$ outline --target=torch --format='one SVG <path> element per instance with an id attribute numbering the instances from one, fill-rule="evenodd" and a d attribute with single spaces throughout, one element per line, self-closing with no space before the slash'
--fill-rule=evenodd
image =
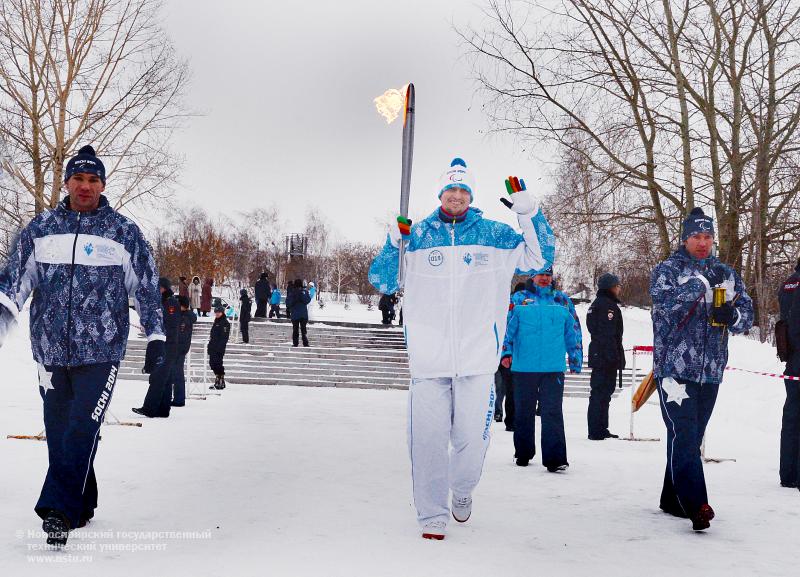
<path id="1" fill-rule="evenodd" d="M 406 87 L 402 139 L 402 146 L 400 200 L 400 216 L 407 219 L 409 202 L 411 174 L 412 170 L 414 138 L 415 89 L 413 83 L 409 83 Z M 401 240 L 399 247 L 398 285 L 402 290 L 405 272 L 404 261 L 405 243 Z"/>
<path id="2" fill-rule="evenodd" d="M 386 120 L 390 124 L 396 119 L 400 111 L 403 111 L 402 151 L 401 168 L 400 206 L 399 215 L 403 221 L 407 221 L 410 191 L 411 172 L 413 158 L 414 132 L 415 92 L 413 82 L 400 89 L 390 89 L 380 96 L 374 99 L 376 109 Z M 398 287 L 402 288 L 404 279 L 404 263 L 405 243 L 401 239 L 399 251 Z"/>
<path id="3" fill-rule="evenodd" d="M 725 287 L 719 286 L 713 288 L 713 308 L 717 309 L 721 307 L 726 301 L 726 291 Z M 720 323 L 713 320 L 714 317 L 712 315 L 711 325 L 717 327 L 725 327 L 728 326 L 724 323 Z"/>

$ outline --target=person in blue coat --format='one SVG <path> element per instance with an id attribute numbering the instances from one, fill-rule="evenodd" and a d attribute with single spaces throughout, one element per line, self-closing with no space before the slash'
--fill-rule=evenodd
<path id="1" fill-rule="evenodd" d="M 667 461 L 659 508 L 672 515 L 691 519 L 694 531 L 707 529 L 716 514 L 708 501 L 700 449 L 706 428 L 712 413 L 728 357 L 728 336 L 749 330 L 753 322 L 753 305 L 738 274 L 711 254 L 714 241 L 714 221 L 699 208 L 694 208 L 683 222 L 682 247 L 656 266 L 651 275 L 650 292 L 653 304 L 651 313 L 654 337 L 654 373 L 663 418 L 667 431 Z M 713 288 L 725 288 L 725 303 L 714 308 Z"/>
<path id="2" fill-rule="evenodd" d="M 580 323 L 572 303 L 567 295 L 552 287 L 552 267 L 536 275 L 526 283 L 525 290 L 514 293 L 504 342 L 502 364 L 511 370 L 513 383 L 515 415 L 514 428 L 515 457 L 517 466 L 527 466 L 535 454 L 535 415 L 538 402 L 541 415 L 542 464 L 552 473 L 565 471 L 568 467 L 565 432 L 562 407 L 564 386 L 565 358 L 569 360 L 570 373 L 581 373 L 583 352 Z"/>
<path id="3" fill-rule="evenodd" d="M 286 303 L 287 316 L 290 318 L 293 326 L 292 338 L 294 347 L 299 346 L 299 332 L 303 333 L 302 334 L 303 347 L 309 347 L 309 342 L 307 336 L 308 311 L 307 306 L 311 301 L 310 294 L 305 290 L 301 279 L 296 279 L 294 283 L 290 284 L 287 292 Z"/>
<path id="4" fill-rule="evenodd" d="M 272 318 L 274 314 L 279 320 L 281 317 L 280 308 L 280 304 L 282 295 L 276 284 L 271 292 L 270 299 L 270 303 L 269 318 Z"/>
<path id="5" fill-rule="evenodd" d="M 0 271 L 0 347 L 30 295 L 30 336 L 33 358 L 37 362 L 49 461 L 48 470 L 35 511 L 43 520 L 42 526 L 50 545 L 66 545 L 69 530 L 84 526 L 93 516 L 97 506 L 98 490 L 93 464 L 97 453 L 100 427 L 113 394 L 120 362 L 125 356 L 129 330 L 129 297 L 133 297 L 141 324 L 148 339 L 145 363 L 147 370 L 155 370 L 164 363 L 165 352 L 157 269 L 148 243 L 137 225 L 113 209 L 104 195 L 106 184 L 105 167 L 91 146 L 84 146 L 68 161 L 64 171 L 64 185 L 68 195 L 53 209 L 43 211 L 22 229 Z"/>

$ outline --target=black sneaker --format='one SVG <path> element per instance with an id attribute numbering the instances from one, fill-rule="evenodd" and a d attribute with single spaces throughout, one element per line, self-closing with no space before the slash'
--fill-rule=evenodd
<path id="1" fill-rule="evenodd" d="M 153 415 L 146 413 L 143 407 L 141 408 L 131 408 L 132 412 L 136 413 L 136 414 L 150 418 L 151 418 L 155 417 Z"/>
<path id="2" fill-rule="evenodd" d="M 588 438 L 590 440 L 597 441 L 601 441 L 606 439 L 607 437 L 604 435 L 600 436 L 594 435 L 589 435 Z"/>
<path id="3" fill-rule="evenodd" d="M 798 487 L 797 483 L 789 482 L 782 482 L 780 483 L 781 487 L 790 488 L 798 488 Z"/>
<path id="4" fill-rule="evenodd" d="M 615 438 L 615 439 L 619 438 L 619 435 L 614 434 L 607 431 L 606 430 L 605 437 L 606 438 Z"/>
<path id="5" fill-rule="evenodd" d="M 527 467 L 529 464 L 529 459 L 517 458 L 516 461 L 516 465 L 522 467 Z"/>
<path id="6" fill-rule="evenodd" d="M 553 473 L 564 472 L 568 469 L 569 465 L 567 464 L 561 464 L 557 465 L 551 465 L 547 466 L 547 468 L 548 472 Z"/>
<path id="7" fill-rule="evenodd" d="M 496 413 L 495 416 L 494 420 L 497 422 L 501 422 L 503 421 L 503 417 L 502 413 Z"/>
<path id="8" fill-rule="evenodd" d="M 695 515 L 691 517 L 692 523 L 692 527 L 694 531 L 701 531 L 710 528 L 710 521 L 714 519 L 715 513 L 709 504 L 705 504 L 700 507 L 700 510 Z"/>
<path id="9" fill-rule="evenodd" d="M 66 545 L 69 531 L 69 524 L 64 516 L 60 513 L 56 511 L 50 511 L 47 515 L 42 524 L 42 529 L 47 535 L 46 543 L 51 546 L 62 547 Z"/>

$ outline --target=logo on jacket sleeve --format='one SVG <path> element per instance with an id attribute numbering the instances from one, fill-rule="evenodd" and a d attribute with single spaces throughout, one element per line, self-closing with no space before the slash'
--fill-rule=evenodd
<path id="1" fill-rule="evenodd" d="M 83 248 L 83 249 L 87 256 L 89 256 L 93 253 L 94 249 L 92 243 L 86 243 Z"/>
<path id="2" fill-rule="evenodd" d="M 462 258 L 468 267 L 471 263 L 473 259 L 471 254 L 469 253 L 468 253 Z"/>
<path id="3" fill-rule="evenodd" d="M 438 250 L 434 250 L 429 253 L 428 257 L 428 261 L 430 265 L 436 267 L 440 266 L 443 262 L 444 258 L 442 252 Z"/>

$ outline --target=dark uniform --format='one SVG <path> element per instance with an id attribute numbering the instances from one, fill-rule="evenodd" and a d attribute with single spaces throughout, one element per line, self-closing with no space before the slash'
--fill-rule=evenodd
<path id="1" fill-rule="evenodd" d="M 393 294 L 383 294 L 380 299 L 378 307 L 382 314 L 382 324 L 391 324 L 391 321 L 394 315 L 394 307 L 395 299 Z"/>
<path id="2" fill-rule="evenodd" d="M 782 486 L 800 488 L 800 381 L 785 379 L 786 397 L 783 412 L 780 446 L 780 481 Z M 785 375 L 800 376 L 800 260 L 794 272 L 783 284 L 779 292 L 780 317 L 788 326 L 789 359 L 786 365 Z"/>
<path id="3" fill-rule="evenodd" d="M 241 308 L 239 318 L 242 341 L 245 343 L 249 343 L 249 323 L 251 319 L 251 301 L 245 288 L 240 291 L 241 303 Z M 264 316 L 266 316 L 266 303 L 264 306 Z"/>
<path id="4" fill-rule="evenodd" d="M 225 372 L 223 360 L 230 332 L 230 324 L 224 314 L 215 319 L 210 332 L 210 339 L 207 346 L 207 350 L 209 357 L 209 366 L 216 376 L 215 388 L 225 388 L 224 378 Z"/>
<path id="5" fill-rule="evenodd" d="M 164 330 L 166 337 L 164 362 L 151 372 L 149 378 L 149 385 L 140 414 L 150 417 L 169 417 L 172 400 L 172 392 L 173 374 L 175 370 L 178 354 L 178 331 L 180 315 L 179 304 L 171 289 L 166 289 L 162 294 L 162 309 Z"/>
<path id="6" fill-rule="evenodd" d="M 178 338 L 177 355 L 173 374 L 172 395 L 172 406 L 185 406 L 185 375 L 184 371 L 185 359 L 191 347 L 191 342 L 193 331 L 193 325 L 197 319 L 196 315 L 191 309 L 180 312 L 178 328 Z M 189 307 L 189 299 L 186 297 L 186 306 Z"/>
<path id="7" fill-rule="evenodd" d="M 255 318 L 267 318 L 267 306 L 272 292 L 269 281 L 267 279 L 267 273 L 261 273 L 259 280 L 254 284 L 256 305 Z"/>
<path id="8" fill-rule="evenodd" d="M 617 380 L 618 372 L 625 368 L 625 357 L 622 343 L 623 331 L 623 321 L 621 311 L 618 305 L 619 301 L 609 289 L 600 289 L 587 314 L 587 327 L 591 335 L 588 364 L 592 370 L 590 381 L 591 390 L 587 415 L 589 439 L 601 440 L 610 436 L 608 425 L 609 406 Z"/>

